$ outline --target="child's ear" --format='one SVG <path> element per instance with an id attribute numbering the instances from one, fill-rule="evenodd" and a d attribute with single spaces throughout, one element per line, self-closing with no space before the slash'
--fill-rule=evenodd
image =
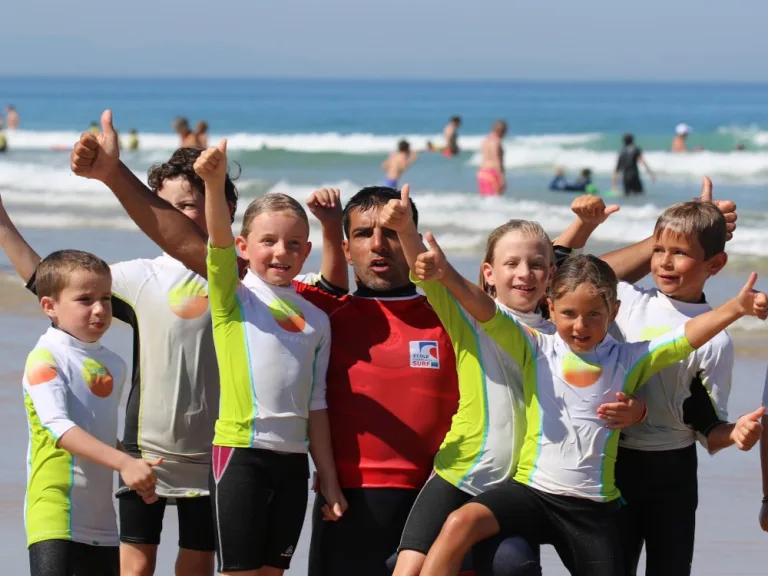
<path id="1" fill-rule="evenodd" d="M 708 260 L 709 272 L 710 276 L 714 276 L 724 268 L 727 263 L 728 259 L 727 253 L 722 252 L 715 255 Z"/>
<path id="2" fill-rule="evenodd" d="M 553 299 L 548 297 L 546 299 L 549 311 L 549 317 L 553 319 L 555 309 Z"/>
<path id="3" fill-rule="evenodd" d="M 304 255 L 304 259 L 306 259 L 309 255 L 312 249 L 312 243 L 309 241 L 308 240 L 306 247 L 306 251 Z"/>
<path id="4" fill-rule="evenodd" d="M 495 286 L 495 282 L 493 274 L 493 269 L 491 264 L 485 261 L 482 265 L 482 274 L 488 286 Z"/>
<path id="5" fill-rule="evenodd" d="M 45 314 L 52 320 L 53 320 L 57 317 L 54 304 L 54 299 L 48 296 L 45 296 L 40 299 L 40 305 Z"/>
<path id="6" fill-rule="evenodd" d="M 621 301 L 617 300 L 613 308 L 613 310 L 610 318 L 610 322 L 614 322 L 620 307 Z"/>
<path id="7" fill-rule="evenodd" d="M 249 260 L 247 242 L 246 238 L 240 235 L 235 238 L 235 245 L 242 258 L 245 260 Z"/>

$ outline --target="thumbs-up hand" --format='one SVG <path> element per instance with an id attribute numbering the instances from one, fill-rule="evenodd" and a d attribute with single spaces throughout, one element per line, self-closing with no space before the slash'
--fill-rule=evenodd
<path id="1" fill-rule="evenodd" d="M 760 408 L 748 414 L 741 416 L 736 422 L 731 437 L 736 445 L 740 450 L 747 451 L 751 449 L 760 439 L 762 432 L 762 428 L 761 419 L 766 411 L 764 407 Z"/>
<path id="2" fill-rule="evenodd" d="M 571 209 L 584 224 L 598 225 L 602 223 L 612 214 L 620 210 L 620 206 L 616 205 L 606 206 L 603 200 L 597 196 L 587 194 L 578 197 L 571 203 Z"/>
<path id="3" fill-rule="evenodd" d="M 726 231 L 727 229 L 726 239 L 730 241 L 737 226 L 736 223 L 738 217 L 736 211 L 736 204 L 728 200 L 715 200 L 713 197 L 713 185 L 711 179 L 707 176 L 703 177 L 701 193 L 699 199 L 703 202 L 710 202 L 716 206 L 724 216 L 726 221 Z"/>
<path id="4" fill-rule="evenodd" d="M 202 152 L 195 162 L 193 167 L 197 175 L 206 183 L 223 183 L 227 173 L 227 158 L 226 154 L 227 146 L 227 140 L 223 138 L 216 147 L 210 147 Z"/>
<path id="5" fill-rule="evenodd" d="M 445 255 L 431 232 L 426 232 L 425 237 L 428 247 L 428 251 L 419 254 L 414 265 L 413 273 L 421 281 L 438 280 L 444 276 L 447 269 L 447 261 Z"/>
<path id="6" fill-rule="evenodd" d="M 75 175 L 106 182 L 119 166 L 119 147 L 118 136 L 113 127 L 111 110 L 106 110 L 102 113 L 101 120 L 102 131 L 96 135 L 90 132 L 83 133 L 75 145 L 70 157 L 70 166 Z"/>
<path id="7" fill-rule="evenodd" d="M 757 279 L 757 274 L 753 272 L 737 297 L 740 314 L 744 316 L 755 316 L 764 321 L 768 316 L 768 295 L 753 289 Z"/>
<path id="8" fill-rule="evenodd" d="M 414 226 L 411 204 L 409 195 L 410 189 L 409 184 L 404 184 L 401 190 L 401 195 L 400 199 L 392 199 L 379 211 L 378 222 L 381 227 L 388 228 L 399 233 L 407 230 L 410 225 Z"/>

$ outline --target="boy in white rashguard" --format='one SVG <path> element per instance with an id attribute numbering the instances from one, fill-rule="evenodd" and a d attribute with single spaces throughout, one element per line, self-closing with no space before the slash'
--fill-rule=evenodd
<path id="1" fill-rule="evenodd" d="M 734 349 L 730 338 L 724 330 L 687 358 L 655 374 L 637 394 L 647 405 L 647 420 L 622 431 L 616 469 L 616 481 L 628 503 L 625 515 L 627 521 L 622 532 L 629 573 L 635 574 L 644 543 L 646 548 L 646 574 L 657 576 L 683 576 L 690 574 L 694 547 L 695 517 L 698 500 L 696 439 L 697 433 L 711 453 L 736 443 L 742 449 L 750 449 L 760 437 L 753 424 L 760 416 L 744 415 L 734 423 L 727 423 L 727 406 L 734 362 Z M 690 319 L 712 310 L 703 293 L 705 281 L 724 267 L 727 261 L 725 246 L 727 233 L 726 218 L 712 202 L 691 201 L 677 204 L 664 211 L 657 221 L 654 232 L 651 271 L 658 288 L 645 289 L 623 282 L 618 285 L 618 297 L 621 303 L 615 322 L 620 332 L 619 339 L 631 342 L 648 340 L 677 329 Z"/>
<path id="2" fill-rule="evenodd" d="M 150 467 L 161 462 L 136 459 L 117 449 L 118 406 L 126 376 L 126 362 L 98 342 L 111 323 L 111 276 L 108 264 L 88 253 L 69 249 L 53 253 L 41 262 L 37 274 L 37 288 L 41 306 L 53 323 L 27 358 L 23 381 L 24 401 L 29 425 L 28 480 L 25 502 L 25 519 L 31 576 L 106 576 L 119 574 L 118 535 L 114 508 L 112 502 L 113 470 L 119 471 L 125 483 L 138 491 L 147 502 L 155 500 L 154 487 L 156 480 Z"/>

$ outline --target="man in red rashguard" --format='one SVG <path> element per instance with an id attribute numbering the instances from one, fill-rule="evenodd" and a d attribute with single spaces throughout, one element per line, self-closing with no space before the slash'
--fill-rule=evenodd
<path id="1" fill-rule="evenodd" d="M 448 430 L 458 402 L 457 378 L 452 343 L 434 311 L 409 280 L 409 269 L 395 231 L 378 226 L 378 213 L 390 200 L 401 197 L 398 191 L 385 187 L 367 187 L 351 198 L 343 211 L 344 251 L 347 262 L 353 267 L 357 288 L 354 293 L 338 298 L 329 293 L 326 280 L 315 286 L 297 283 L 297 291 L 329 315 L 332 331 L 331 355 L 327 377 L 327 399 L 334 455 L 341 485 L 350 507 L 338 522 L 324 521 L 321 509 L 324 502 L 320 494 L 315 501 L 309 569 L 309 576 L 388 575 L 384 562 L 396 551 L 411 506 L 432 469 L 433 458 Z M 324 229 L 335 224 L 331 218 L 323 222 Z M 414 221 L 419 215 L 412 203 Z"/>

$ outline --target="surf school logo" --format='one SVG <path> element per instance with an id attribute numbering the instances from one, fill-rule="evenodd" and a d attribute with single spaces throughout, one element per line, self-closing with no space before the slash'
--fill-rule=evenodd
<path id="1" fill-rule="evenodd" d="M 438 341 L 409 341 L 410 355 L 410 367 L 419 368 L 429 368 L 440 369 Z"/>

